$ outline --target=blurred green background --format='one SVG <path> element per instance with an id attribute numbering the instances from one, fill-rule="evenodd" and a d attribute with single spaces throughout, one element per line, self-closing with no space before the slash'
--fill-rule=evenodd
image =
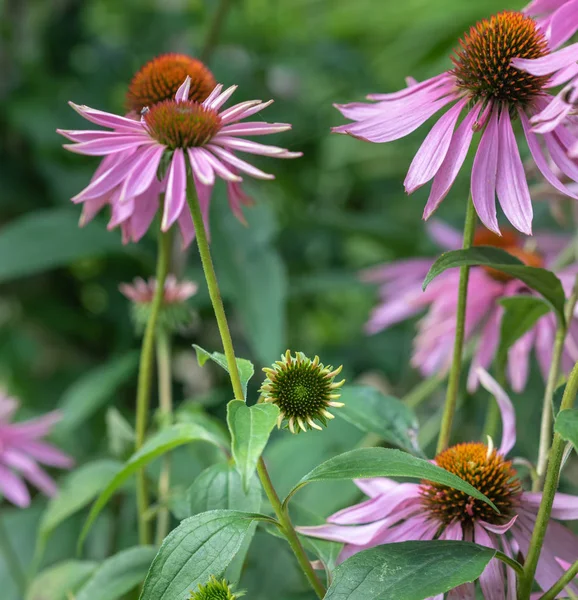
<path id="1" fill-rule="evenodd" d="M 330 127 L 344 121 L 331 104 L 362 100 L 367 93 L 398 90 L 408 74 L 422 80 L 450 67 L 449 54 L 464 31 L 478 19 L 504 9 L 520 9 L 497 0 L 407 0 L 403 2 L 366 0 L 232 0 L 209 64 L 218 82 L 240 85 L 234 100 L 275 98 L 263 119 L 293 123 L 293 130 L 270 141 L 305 153 L 303 158 L 289 162 L 257 157 L 257 165 L 277 175 L 275 182 L 247 181 L 246 187 L 258 203 L 246 212 L 249 228 L 234 221 L 224 201 L 224 186 L 217 185 L 210 217 L 214 257 L 232 323 L 237 352 L 260 367 L 277 359 L 286 348 L 319 355 L 324 363 L 343 364 L 348 381 L 363 377 L 401 397 L 421 381 L 408 365 L 414 322 L 368 338 L 362 328 L 377 297 L 374 289 L 358 282 L 359 269 L 401 257 L 435 254 L 436 249 L 426 238 L 421 217 L 427 189 L 407 198 L 401 182 L 426 128 L 399 142 L 378 146 L 329 133 Z M 21 418 L 61 406 L 65 416 L 52 437 L 81 463 L 127 453 L 121 439 L 110 438 L 110 422 L 123 417 L 132 423 L 138 343 L 130 324 L 128 303 L 117 289 L 118 283 L 153 273 L 156 243 L 153 234 L 137 245 L 122 246 L 119 231 L 107 232 L 105 214 L 83 230 L 76 228 L 80 210 L 69 199 L 87 184 L 98 160 L 65 152 L 55 128 L 84 128 L 84 122 L 66 105 L 68 100 L 117 113 L 124 112 L 124 94 L 133 74 L 148 60 L 165 51 L 199 55 L 219 3 L 215 0 L 1 0 L 0 5 L 0 383 L 22 401 Z M 231 394 L 223 374 L 209 366 L 200 371 L 191 348 L 192 342 L 214 351 L 221 347 L 204 284 L 191 302 L 197 315 L 192 326 L 175 340 L 175 393 L 221 419 Z M 361 443 L 361 433 L 337 420 L 326 431 L 293 438 L 285 433 L 275 434 L 268 453 L 273 478 L 283 492 L 317 462 Z M 277 539 L 258 532 L 241 583 L 252 599 L 309 598 L 307 587 L 293 567 L 287 548 Z M 133 505 L 120 496 L 103 514 L 86 547 L 85 558 L 97 560 L 136 541 Z M 534 373 L 523 399 L 516 398 L 520 427 L 519 453 L 535 459 L 542 380 Z M 30 562 L 44 499 L 38 496 L 29 510 L 17 511 L 4 504 L 1 512 L 25 564 Z M 299 503 L 321 517 L 358 497 L 352 484 L 315 485 L 299 496 Z M 76 535 L 85 513 L 80 513 L 55 530 L 42 564 L 73 558 Z M 204 445 L 175 452 L 176 480 L 187 486 L 214 458 Z M 467 398 L 455 434 L 464 439 L 478 439 L 487 398 L 479 394 L 476 401 Z M 439 210 L 439 216 L 461 227 L 469 181 L 463 176 Z M 430 453 L 442 391 L 437 391 L 419 410 L 423 446 Z M 199 260 L 194 244 L 187 256 L 185 275 L 202 283 Z M 9 576 L 0 561 L 3 600 L 16 600 Z M 546 205 L 536 206 L 536 223 L 551 225 Z M 577 470 L 575 462 L 566 471 L 570 480 Z"/>

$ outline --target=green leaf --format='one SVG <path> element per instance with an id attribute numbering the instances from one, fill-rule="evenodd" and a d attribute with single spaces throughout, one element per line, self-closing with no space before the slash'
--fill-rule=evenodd
<path id="1" fill-rule="evenodd" d="M 122 247 L 120 236 L 109 233 L 101 224 L 92 223 L 81 229 L 78 226 L 79 211 L 66 208 L 37 211 L 19 218 L 4 226 L 0 234 L 0 254 L 3 258 L 0 264 L 0 283 L 13 279 L 38 273 L 54 268 L 64 266 L 83 258 L 93 258 L 121 251 Z"/>
<path id="2" fill-rule="evenodd" d="M 319 481 L 353 479 L 379 477 L 406 477 L 435 482 L 456 489 L 485 502 L 497 511 L 493 503 L 484 495 L 475 488 L 457 476 L 427 461 L 398 450 L 379 448 L 360 448 L 337 456 L 319 465 L 306 475 L 300 481 L 291 491 L 283 503 L 286 504 L 295 492 L 309 483 Z"/>
<path id="3" fill-rule="evenodd" d="M 449 268 L 465 266 L 487 266 L 518 279 L 543 296 L 552 306 L 556 312 L 560 321 L 564 323 L 565 294 L 560 280 L 551 272 L 545 269 L 526 266 L 519 260 L 505 251 L 498 248 L 481 246 L 466 249 L 451 251 L 442 254 L 433 264 L 424 281 L 423 286 L 424 291 L 434 278 Z"/>
<path id="4" fill-rule="evenodd" d="M 198 361 L 200 366 L 203 366 L 209 359 L 215 362 L 220 366 L 229 374 L 229 371 L 227 361 L 224 354 L 217 352 L 210 353 L 199 346 L 195 344 L 193 346 L 196 352 Z M 247 393 L 247 384 L 254 374 L 254 365 L 249 360 L 241 358 L 236 358 L 236 361 L 243 389 L 244 399 L 246 399 Z"/>
<path id="5" fill-rule="evenodd" d="M 135 433 L 133 428 L 116 407 L 112 406 L 107 410 L 105 418 L 107 433 L 107 437 L 110 454 L 118 458 L 126 458 L 133 451 L 135 442 Z"/>
<path id="6" fill-rule="evenodd" d="M 442 594 L 462 584 L 476 580 L 496 553 L 493 549 L 467 542 L 457 541 L 435 540 L 437 541 L 413 541 L 382 545 L 356 554 L 335 569 L 333 581 L 324 600 L 421 600 Z"/>
<path id="7" fill-rule="evenodd" d="M 258 512 L 261 507 L 262 496 L 260 483 L 255 475 L 251 478 L 249 484 L 249 489 L 245 491 L 242 484 L 241 477 L 234 465 L 227 463 L 218 463 L 207 468 L 197 477 L 187 492 L 187 502 L 190 508 L 190 516 L 213 509 L 227 509 L 251 512 Z"/>
<path id="8" fill-rule="evenodd" d="M 31 584 L 25 597 L 25 600 L 69 600 L 71 596 L 77 591 L 92 574 L 97 567 L 97 563 L 89 561 L 80 561 L 71 560 L 62 562 L 45 570 L 36 577 Z"/>
<path id="9" fill-rule="evenodd" d="M 133 377 L 137 370 L 139 356 L 137 351 L 114 359 L 86 373 L 79 379 L 66 391 L 61 400 L 60 405 L 63 414 L 63 418 L 54 428 L 56 434 L 59 435 L 73 431 L 85 422 L 101 407 L 114 399 L 114 394 L 118 387 Z"/>
<path id="10" fill-rule="evenodd" d="M 83 465 L 67 476 L 60 487 L 58 495 L 51 499 L 42 517 L 39 529 L 36 552 L 36 560 L 39 560 L 49 538 L 56 527 L 76 512 L 83 508 L 96 497 L 111 479 L 118 473 L 122 466 L 120 462 L 112 460 L 101 460 Z"/>
<path id="11" fill-rule="evenodd" d="M 561 435 L 563 439 L 572 443 L 578 452 L 578 409 L 567 409 L 558 413 L 555 422 L 555 431 Z"/>
<path id="12" fill-rule="evenodd" d="M 279 409 L 276 405 L 268 403 L 258 404 L 249 407 L 241 400 L 232 400 L 227 407 L 227 421 L 232 438 L 232 454 L 241 477 L 244 489 L 248 490 L 249 482 L 254 473 L 259 459 L 264 450 L 272 430 L 276 423 L 280 413 Z"/>
<path id="13" fill-rule="evenodd" d="M 197 515 L 186 519 L 166 537 L 153 562 L 146 578 L 140 600 L 182 600 L 200 584 L 206 583 L 210 576 L 221 577 L 239 550 L 254 520 L 270 520 L 263 515 L 229 510 L 215 510 Z"/>
<path id="14" fill-rule="evenodd" d="M 369 386 L 349 385 L 342 389 L 340 401 L 344 403 L 343 407 L 335 411 L 335 415 L 344 419 L 364 432 L 377 434 L 382 440 L 414 453 L 421 453 L 417 442 L 418 424 L 414 411 L 396 398 L 384 395 L 376 389 Z"/>
<path id="15" fill-rule="evenodd" d="M 130 476 L 156 458 L 177 447 L 197 441 L 205 441 L 219 447 L 219 441 L 211 434 L 201 427 L 195 424 L 177 424 L 159 432 L 146 441 L 144 445 L 126 462 L 120 471 L 113 477 L 97 499 L 93 506 L 81 532 L 79 540 L 79 548 L 81 547 L 87 534 L 99 513 L 114 493 Z"/>
<path id="16" fill-rule="evenodd" d="M 115 555 L 108 558 L 102 563 L 87 582 L 80 588 L 74 600 L 117 600 L 141 583 L 144 579 L 157 551 L 154 546 L 139 546 L 124 550 Z"/>
<path id="17" fill-rule="evenodd" d="M 551 310 L 551 305 L 538 297 L 526 295 L 520 296 L 512 296 L 499 299 L 499 303 L 503 306 L 505 310 L 501 322 L 500 342 L 498 354 L 503 356 L 514 343 L 532 328 L 539 319 Z"/>

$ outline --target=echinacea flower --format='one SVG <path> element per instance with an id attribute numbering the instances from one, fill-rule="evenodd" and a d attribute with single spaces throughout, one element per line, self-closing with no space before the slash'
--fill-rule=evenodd
<path id="1" fill-rule="evenodd" d="M 79 114 L 91 122 L 112 130 L 57 130 L 74 143 L 63 146 L 75 153 L 110 157 L 109 161 L 103 160 L 89 186 L 73 198 L 74 202 L 96 201 L 91 207 L 91 215 L 107 204 L 112 206 L 111 226 L 125 222 L 128 239 L 137 240 L 146 232 L 159 208 L 159 195 L 164 192 L 161 229 L 166 232 L 177 221 L 186 246 L 194 238 L 194 227 L 186 200 L 187 174 L 190 170 L 205 222 L 207 224 L 211 194 L 217 177 L 227 181 L 229 203 L 236 216 L 242 219 L 241 203 L 248 200 L 238 185 L 242 180 L 240 172 L 262 179 L 274 179 L 273 175 L 264 172 L 237 156 L 236 151 L 279 158 L 296 158 L 302 154 L 244 139 L 244 136 L 265 135 L 286 131 L 292 127 L 288 123 L 240 122 L 262 110 L 272 102 L 246 101 L 224 110 L 220 110 L 238 87 L 233 85 L 224 92 L 219 84 L 202 103 L 188 99 L 191 80 L 188 76 L 172 99 L 160 102 L 144 110 L 140 121 L 70 103 Z M 158 179 L 160 169 L 162 178 Z"/>
<path id="2" fill-rule="evenodd" d="M 422 312 L 428 311 L 419 322 L 411 363 L 426 377 L 446 370 L 450 365 L 455 335 L 455 314 L 459 281 L 459 269 L 447 270 L 431 282 L 425 292 L 421 289 L 423 281 L 434 261 L 430 258 L 413 258 L 398 261 L 366 270 L 362 276 L 365 281 L 380 284 L 381 303 L 374 309 L 366 328 L 369 333 L 376 333 Z M 467 341 L 476 340 L 474 354 L 467 387 L 473 391 L 477 386 L 477 367 L 489 368 L 497 352 L 504 309 L 499 301 L 503 298 L 534 293 L 522 282 L 489 268 L 479 266 L 470 268 L 465 336 Z M 531 354 L 534 349 L 544 380 L 549 372 L 557 326 L 554 314 L 548 313 L 539 319 L 531 330 L 514 343 L 508 354 L 508 378 L 513 389 L 518 392 L 524 389 L 528 378 Z M 494 246 L 504 249 L 529 266 L 551 268 L 569 241 L 563 236 L 539 233 L 527 243 L 512 230 L 504 230 L 503 236 L 497 236 L 482 227 L 476 231 L 474 245 Z M 455 250 L 461 246 L 461 234 L 444 223 L 434 220 L 426 229 L 435 243 L 445 250 Z M 578 320 L 572 319 L 561 365 L 567 373 L 578 359 Z M 571 291 L 578 268 L 577 264 L 556 271 L 568 295 Z"/>
<path id="3" fill-rule="evenodd" d="M 0 495 L 13 504 L 19 507 L 27 507 L 30 503 L 30 494 L 23 480 L 27 481 L 47 496 L 54 496 L 58 490 L 52 478 L 38 464 L 67 469 L 72 467 L 74 463 L 72 459 L 51 445 L 41 440 L 50 432 L 53 425 L 60 420 L 61 415 L 55 411 L 34 419 L 20 422 L 10 422 L 18 406 L 18 402 L 0 391 Z"/>
<path id="4" fill-rule="evenodd" d="M 190 600 L 236 600 L 245 595 L 244 592 L 233 591 L 228 583 L 225 579 L 219 580 L 214 576 L 212 574 L 206 585 L 199 584 L 197 590 L 190 592 Z"/>
<path id="5" fill-rule="evenodd" d="M 346 380 L 335 383 L 335 377 L 342 371 L 342 366 L 335 368 L 321 364 L 318 355 L 312 361 L 301 352 L 297 352 L 293 358 L 289 349 L 284 355 L 270 367 L 262 369 L 268 375 L 260 389 L 263 402 L 275 404 L 280 410 L 277 424 L 279 429 L 285 419 L 291 433 L 313 429 L 321 430 L 318 421 L 326 426 L 327 420 L 335 418 L 327 409 L 331 407 L 340 408 L 344 403 L 336 401 L 340 398 L 339 390 Z"/>
<path id="6" fill-rule="evenodd" d="M 527 554 L 542 494 L 524 491 L 511 461 L 506 458 L 516 442 L 516 429 L 514 407 L 505 393 L 484 369 L 479 369 L 479 378 L 484 387 L 495 397 L 501 411 L 503 432 L 501 444 L 497 450 L 491 441 L 486 445 L 480 442 L 460 443 L 436 455 L 435 464 L 462 478 L 488 497 L 499 508 L 499 514 L 486 504 L 460 491 L 426 481 L 419 483 L 399 483 L 388 478 L 361 479 L 354 482 L 370 499 L 342 510 L 329 517 L 326 525 L 297 528 L 302 534 L 345 543 L 339 559 L 343 560 L 362 550 L 383 544 L 406 541 L 439 539 L 472 541 L 480 545 L 500 550 L 510 557 Z M 549 589 L 564 572 L 563 562 L 572 564 L 578 558 L 578 537 L 556 520 L 578 520 L 578 497 L 558 492 L 555 498 L 536 574 L 536 581 L 543 590 Z M 516 599 L 516 579 L 514 571 L 496 559 L 492 559 L 479 579 L 484 598 L 494 600 Z M 447 599 L 475 600 L 475 584 L 466 584 L 448 594 Z M 569 589 L 578 594 L 578 586 L 570 584 Z M 427 600 L 443 600 L 442 594 Z"/>
<path id="7" fill-rule="evenodd" d="M 536 134 L 531 130 L 530 119 L 547 105 L 547 89 L 555 84 L 549 77 L 532 75 L 511 65 L 514 58 L 531 59 L 548 56 L 564 36 L 559 28 L 542 31 L 532 18 L 519 12 L 505 11 L 477 23 L 460 41 L 460 47 L 453 58 L 454 68 L 432 78 L 395 93 L 368 95 L 374 103 L 356 103 L 336 106 L 343 115 L 354 122 L 337 127 L 332 130 L 376 143 L 395 141 L 411 133 L 442 109 L 453 104 L 439 119 L 424 140 L 411 165 L 405 181 L 406 193 L 411 193 L 433 179 L 423 217 L 427 219 L 434 212 L 451 188 L 465 160 L 475 131 L 483 130 L 471 172 L 471 195 L 478 215 L 487 228 L 499 234 L 495 200 L 496 195 L 507 218 L 520 231 L 531 235 L 533 212 L 531 199 L 513 128 L 514 121 L 519 118 L 534 160 L 545 179 L 564 194 L 577 198 L 556 176 L 550 167 L 548 157 L 565 172 L 566 167 L 565 146 L 568 142 L 568 133 L 561 123 L 552 134 L 544 135 L 548 153 L 544 151 Z"/>
<path id="8" fill-rule="evenodd" d="M 172 330 L 176 330 L 190 322 L 191 313 L 185 302 L 197 293 L 198 285 L 190 280 L 178 281 L 175 275 L 169 274 L 166 278 L 164 286 L 163 297 L 158 319 L 160 326 Z M 131 284 L 121 283 L 119 289 L 123 295 L 133 302 L 133 317 L 136 325 L 139 330 L 145 327 L 150 315 L 150 310 L 157 286 L 157 280 L 152 277 L 146 281 L 139 277 Z"/>

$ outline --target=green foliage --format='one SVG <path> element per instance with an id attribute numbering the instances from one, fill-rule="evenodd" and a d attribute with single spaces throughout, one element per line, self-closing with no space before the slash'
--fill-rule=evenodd
<path id="1" fill-rule="evenodd" d="M 31 584 L 28 590 L 25 600 L 69 600 L 71 594 L 74 594 L 87 580 L 95 571 L 97 567 L 97 563 L 88 561 L 69 560 L 50 567 L 38 575 Z"/>
<path id="2" fill-rule="evenodd" d="M 558 413 L 555 422 L 555 429 L 566 441 L 571 442 L 576 450 L 578 451 L 578 409 L 567 409 Z"/>
<path id="3" fill-rule="evenodd" d="M 348 559 L 335 570 L 333 582 L 326 596 L 326 600 L 388 600 L 392 598 L 399 600 L 418 600 L 443 593 L 466 582 L 471 582 L 478 578 L 495 554 L 495 550 L 467 542 L 436 540 L 438 541 L 418 541 L 387 544 L 361 552 Z"/>

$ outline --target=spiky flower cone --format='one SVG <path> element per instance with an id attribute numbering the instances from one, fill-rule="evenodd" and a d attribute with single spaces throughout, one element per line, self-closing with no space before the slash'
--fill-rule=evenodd
<path id="1" fill-rule="evenodd" d="M 217 580 L 215 576 L 211 576 L 209 582 L 205 585 L 199 584 L 198 589 L 190 593 L 190 600 L 235 600 L 244 595 L 243 592 L 238 592 L 234 593 L 225 579 L 221 580 Z"/>
<path id="2" fill-rule="evenodd" d="M 276 404 L 280 410 L 280 415 L 278 421 L 279 428 L 285 420 L 289 429 L 293 434 L 310 429 L 322 429 L 317 422 L 326 426 L 328 420 L 335 417 L 328 411 L 328 407 L 343 407 L 343 402 L 337 402 L 341 394 L 336 391 L 345 383 L 345 379 L 335 383 L 335 377 L 342 371 L 342 365 L 335 369 L 331 366 L 326 367 L 320 363 L 317 355 L 312 361 L 302 353 L 298 351 L 293 358 L 289 349 L 285 354 L 269 368 L 262 369 L 268 375 L 260 390 L 264 402 Z"/>

